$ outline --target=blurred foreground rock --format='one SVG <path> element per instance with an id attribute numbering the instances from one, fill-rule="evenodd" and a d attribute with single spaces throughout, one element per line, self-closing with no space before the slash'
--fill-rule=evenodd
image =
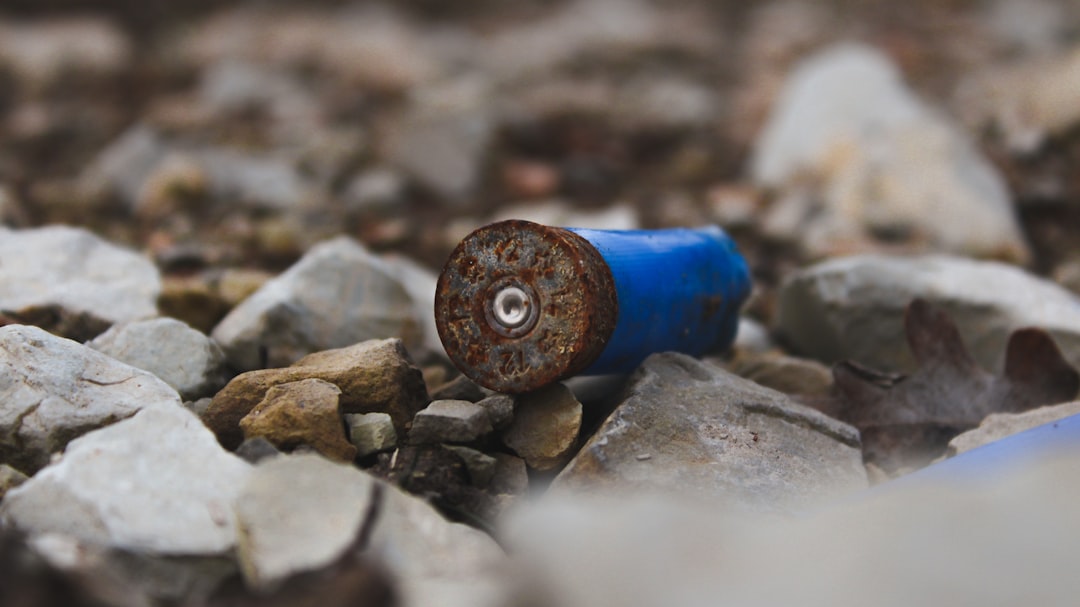
<path id="1" fill-rule="evenodd" d="M 603 499 L 574 496 L 546 499 L 509 519 L 502 534 L 521 574 L 512 583 L 531 605 L 563 607 L 693 605 L 909 606 L 915 604 L 1014 605 L 1020 604 L 1071 605 L 1080 594 L 1080 579 L 1072 573 L 1075 545 L 1080 539 L 1080 521 L 1073 512 L 1080 495 L 1080 478 L 1075 472 L 1080 455 L 1075 451 L 1049 454 L 989 478 L 956 485 L 911 483 L 888 491 L 884 486 L 801 518 L 783 519 L 725 512 L 711 502 L 681 501 L 666 493 L 652 497 L 617 494 Z"/>
<path id="2" fill-rule="evenodd" d="M 680 354 L 666 353 L 649 356 L 636 373 L 625 401 L 621 403 L 556 479 L 554 487 L 558 492 L 580 490 L 663 491 L 706 498 L 753 511 L 788 512 L 804 510 L 868 486 L 859 446 L 859 435 L 856 429 L 794 402 L 782 394 L 733 375 L 713 365 Z"/>
<path id="3" fill-rule="evenodd" d="M 1059 286 L 1010 265 L 943 256 L 914 257 L 858 256 L 822 262 L 793 274 L 785 281 L 778 298 L 777 329 L 796 351 L 828 363 L 848 358 L 881 370 L 909 372 L 915 367 L 905 339 L 903 324 L 904 309 L 913 298 L 920 297 L 945 310 L 955 321 L 973 358 L 985 369 L 999 369 L 1009 333 L 1024 326 L 1046 329 L 1071 365 L 1080 369 L 1080 297 Z"/>

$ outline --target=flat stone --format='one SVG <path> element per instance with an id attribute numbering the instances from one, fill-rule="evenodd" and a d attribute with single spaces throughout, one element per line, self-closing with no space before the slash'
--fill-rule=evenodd
<path id="1" fill-rule="evenodd" d="M 364 414 L 351 414 L 345 415 L 345 420 L 349 430 L 349 440 L 356 448 L 358 457 L 363 457 L 376 453 L 394 449 L 398 445 L 397 436 L 392 419 L 389 414 L 376 412 Z"/>
<path id="2" fill-rule="evenodd" d="M 795 273 L 782 284 L 778 299 L 776 327 L 796 352 L 829 363 L 847 358 L 883 370 L 909 372 L 915 367 L 903 329 L 903 312 L 910 301 L 919 296 L 947 312 L 957 325 L 966 346 L 980 366 L 992 370 L 999 369 L 1010 332 L 1023 327 L 1038 327 L 1048 331 L 1073 367 L 1080 367 L 1080 297 L 1059 286 L 1011 265 L 946 256 L 903 257 L 855 256 L 820 263 Z"/>
<path id="3" fill-rule="evenodd" d="M 68 442 L 90 431 L 129 417 L 144 408 L 180 408 L 180 399 L 176 391 L 154 375 L 130 366 L 73 341 L 52 335 L 36 327 L 17 325 L 0 326 L 0 460 L 28 473 L 34 473 L 48 463 L 51 455 L 63 449 Z"/>
<path id="4" fill-rule="evenodd" d="M 616 408 L 553 483 L 560 490 L 611 489 L 665 491 L 702 496 L 750 510 L 781 512 L 801 510 L 867 487 L 857 430 L 807 407 L 796 404 L 786 396 L 685 355 L 666 353 L 651 355 L 636 372 L 625 401 Z"/>
<path id="5" fill-rule="evenodd" d="M 279 276 L 269 281 L 229 313 L 211 334 L 221 344 L 230 363 L 241 370 L 260 368 L 260 352 L 265 349 L 268 365 L 274 367 L 290 365 L 309 353 L 347 346 L 370 339 L 400 337 L 410 346 L 420 342 L 422 331 L 414 313 L 413 302 L 389 267 L 349 237 L 339 237 L 313 246 L 300 260 Z"/>
<path id="6" fill-rule="evenodd" d="M 1031 256 L 1014 213 L 1006 181 L 961 130 L 944 119 L 942 114 L 926 105 L 904 84 L 900 71 L 884 53 L 866 45 L 842 44 L 824 50 L 803 61 L 792 73 L 756 143 L 751 171 L 757 184 L 781 191 L 780 199 L 795 205 L 776 205 L 764 219 L 764 229 L 773 237 L 798 241 L 811 256 L 873 250 L 883 234 L 906 242 L 917 251 L 930 249 L 968 255 L 1024 261 Z M 791 195 L 815 183 L 809 196 Z"/>
<path id="7" fill-rule="evenodd" d="M 88 314 L 109 324 L 157 315 L 156 299 L 161 288 L 161 279 L 158 271 L 151 261 L 136 253 L 107 242 L 85 229 L 57 225 L 33 229 L 15 230 L 0 227 L 0 310 L 17 311 L 28 308 L 56 307 L 67 312 Z"/>
<path id="8" fill-rule="evenodd" d="M 416 414 L 409 436 L 410 444 L 428 444 L 445 442 L 458 443 L 472 442 L 491 432 L 492 428 L 485 409 L 472 402 L 460 400 L 434 400 L 424 409 Z"/>
<path id="9" fill-rule="evenodd" d="M 370 476 L 351 466 L 332 463 L 316 455 L 294 455 L 273 458 L 257 466 L 237 494 L 233 507 L 239 532 L 238 555 L 245 578 L 255 588 L 267 589 L 295 573 L 318 569 L 335 561 L 355 542 L 363 524 L 371 514 L 376 481 Z"/>
<path id="10" fill-rule="evenodd" d="M 413 364 L 399 339 L 364 341 L 351 347 L 314 353 L 285 368 L 254 371 L 240 374 L 215 395 L 203 419 L 227 447 L 234 448 L 243 440 L 239 423 L 264 397 L 268 389 L 275 385 L 311 378 L 323 379 L 341 388 L 340 405 L 342 413 L 386 412 L 392 417 L 398 434 L 403 435 L 414 416 L 429 401 L 421 373 Z"/>
<path id="11" fill-rule="evenodd" d="M 0 464 L 0 500 L 2 500 L 8 491 L 24 483 L 29 477 L 18 470 L 6 464 Z"/>
<path id="12" fill-rule="evenodd" d="M 86 344 L 116 359 L 154 374 L 176 390 L 184 400 L 194 400 L 211 395 L 225 384 L 224 354 L 216 343 L 204 334 L 179 320 L 163 317 L 116 324 L 103 334 Z"/>
<path id="13" fill-rule="evenodd" d="M 978 427 L 956 436 L 949 442 L 946 456 L 956 455 L 1020 432 L 1059 420 L 1080 413 L 1080 401 L 1062 404 L 1046 406 L 1020 413 L 995 413 L 986 417 Z"/>
<path id="14" fill-rule="evenodd" d="M 349 462 L 356 458 L 357 450 L 346 437 L 339 407 L 339 398 L 343 391 L 335 385 L 322 379 L 311 378 L 269 387 L 263 400 L 242 419 L 239 424 L 246 439 L 262 436 L 279 448 L 290 450 L 302 445 L 307 446 L 333 460 Z"/>
<path id="15" fill-rule="evenodd" d="M 536 391 L 520 395 L 516 398 L 513 421 L 501 436 L 505 444 L 525 460 L 529 467 L 539 470 L 549 470 L 559 467 L 569 459 L 581 428 L 582 405 L 565 385 L 556 383 Z"/>
<path id="16" fill-rule="evenodd" d="M 236 530 L 230 507 L 250 471 L 250 465 L 223 450 L 196 416 L 178 405 L 144 409 L 132 417 L 72 441 L 58 461 L 42 470 L 24 484 L 8 493 L 0 506 L 0 517 L 22 530 L 33 533 L 63 533 L 88 542 L 124 549 L 156 553 L 204 555 L 225 553 L 235 545 Z"/>

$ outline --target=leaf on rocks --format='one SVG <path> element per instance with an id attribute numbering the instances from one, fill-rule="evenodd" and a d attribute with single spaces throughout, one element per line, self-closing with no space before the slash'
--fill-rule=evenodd
<path id="1" fill-rule="evenodd" d="M 1003 373 L 998 376 L 979 367 L 969 353 L 954 322 L 945 312 L 920 299 L 914 299 L 905 312 L 905 328 L 909 347 L 920 366 L 910 377 L 880 372 L 849 361 L 839 362 L 833 369 L 835 383 L 833 397 L 821 401 L 808 403 L 857 427 L 862 434 L 865 459 L 889 470 L 925 463 L 942 453 L 952 437 L 979 424 L 988 414 L 1000 412 L 1022 412 L 1040 406 L 1073 400 L 1080 388 L 1080 374 L 1066 362 L 1052 338 L 1041 329 L 1025 328 L 1013 332 L 1007 344 Z"/>

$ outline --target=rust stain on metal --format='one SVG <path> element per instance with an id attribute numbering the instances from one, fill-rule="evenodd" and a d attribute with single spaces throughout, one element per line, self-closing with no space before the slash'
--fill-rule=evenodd
<path id="1" fill-rule="evenodd" d="M 453 363 L 475 382 L 499 392 L 516 393 L 527 392 L 580 372 L 599 356 L 615 328 L 617 309 L 614 280 L 600 253 L 585 239 L 570 231 L 512 219 L 483 227 L 466 237 L 451 254 L 438 281 L 435 305 L 436 324 L 443 344 Z"/>

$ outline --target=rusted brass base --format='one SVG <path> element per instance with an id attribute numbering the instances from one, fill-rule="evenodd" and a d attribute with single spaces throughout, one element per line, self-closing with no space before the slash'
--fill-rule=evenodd
<path id="1" fill-rule="evenodd" d="M 434 310 L 440 338 L 451 360 L 467 376 L 482 386 L 504 393 L 524 393 L 582 371 L 600 355 L 615 328 L 618 313 L 614 279 L 601 254 L 584 238 L 568 230 L 512 219 L 485 226 L 468 235 L 453 251 L 438 281 Z M 505 326 L 497 322 L 502 315 L 493 313 L 498 293 L 514 293 L 515 304 L 522 292 L 537 309 L 537 315 L 521 326 Z"/>

